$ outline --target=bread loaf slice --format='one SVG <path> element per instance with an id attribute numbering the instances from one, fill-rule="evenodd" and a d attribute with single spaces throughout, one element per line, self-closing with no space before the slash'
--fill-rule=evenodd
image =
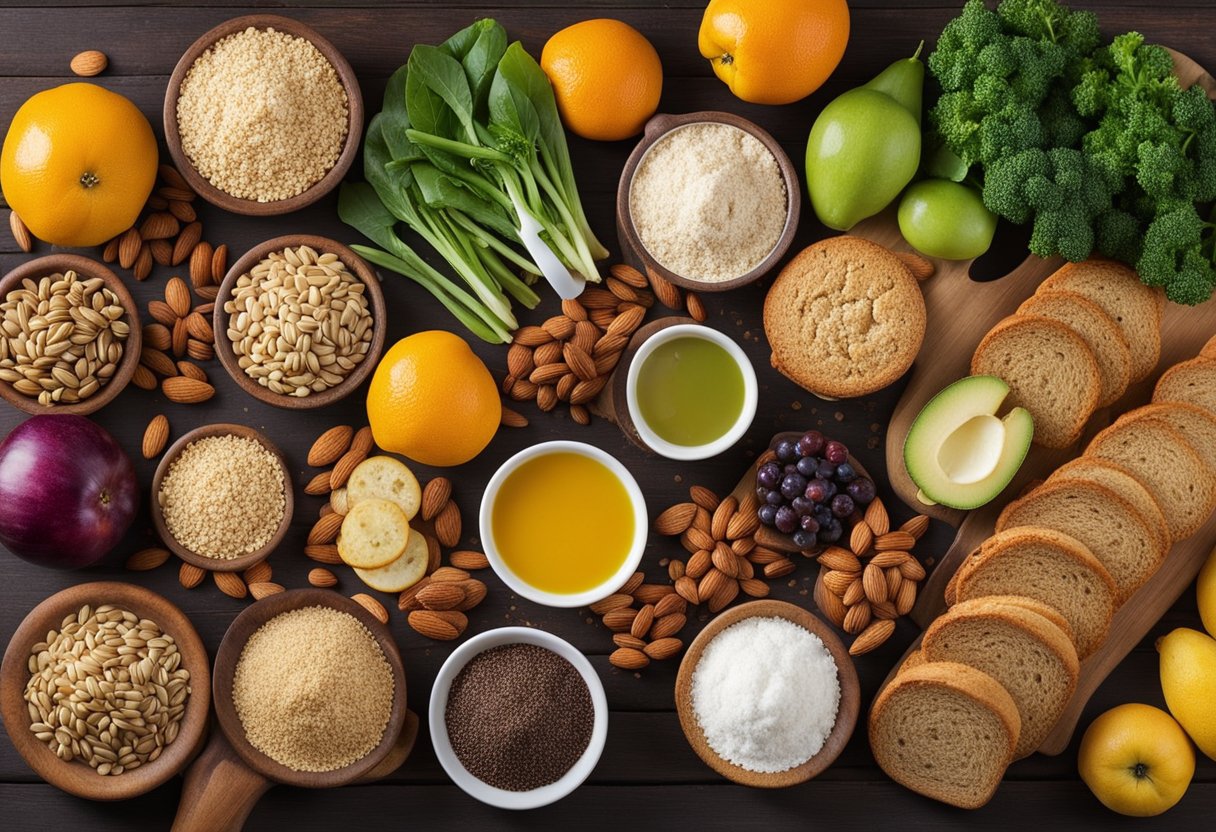
<path id="1" fill-rule="evenodd" d="M 923 652 L 917 648 L 907 655 L 901 663 L 897 673 L 903 673 L 926 662 Z"/>
<path id="2" fill-rule="evenodd" d="M 1109 460 L 1122 466 L 1145 486 L 1162 508 L 1172 540 L 1179 540 L 1194 534 L 1207 520 L 1216 504 L 1216 478 L 1189 442 L 1183 436 L 1157 417 L 1143 417 L 1130 421 L 1120 420 L 1095 436 L 1086 449 L 1085 455 Z"/>
<path id="3" fill-rule="evenodd" d="M 1105 486 L 1083 480 L 1061 480 L 1045 483 L 1026 496 L 1006 506 L 996 522 L 996 532 L 1022 526 L 1046 527 L 1069 535 L 1082 543 L 1102 562 L 1118 587 L 1120 603 L 1136 591 L 1159 567 L 1169 547 L 1169 540 L 1164 529 L 1154 529 L 1133 505 Z"/>
<path id="4" fill-rule="evenodd" d="M 977 809 L 990 801 L 1012 757 L 1021 726 L 1017 708 L 1009 693 L 993 678 L 969 666 L 950 662 L 927 662 L 898 674 L 876 697 L 869 719 L 869 741 L 877 763 L 890 778 L 921 795 L 961 808 Z"/>
<path id="5" fill-rule="evenodd" d="M 936 619 L 925 632 L 920 648 L 929 662 L 957 662 L 980 670 L 993 678 L 1007 690 L 1018 709 L 1021 727 L 1013 758 L 1019 759 L 1033 753 L 1054 727 L 1075 689 L 1079 673 L 1079 659 L 1071 638 L 1048 618 L 1012 598 L 993 596 L 960 602 Z"/>
<path id="6" fill-rule="evenodd" d="M 1050 318 L 1066 325 L 1082 338 L 1095 356 L 1100 378 L 1100 392 L 1097 407 L 1103 407 L 1119 399 L 1126 390 L 1131 378 L 1132 361 L 1130 347 L 1115 321 L 1103 309 L 1078 293 L 1062 291 L 1037 293 L 1025 301 L 1018 309 L 1018 313 Z"/>
<path id="7" fill-rule="evenodd" d="M 1011 595 L 1032 598 L 1055 610 L 1067 620 L 1079 657 L 1083 659 L 1094 652 L 1105 640 L 1115 608 L 1118 591 L 1114 581 L 1099 560 L 1079 541 L 1055 530 L 1035 527 L 1016 527 L 994 535 L 961 564 L 956 574 L 956 601 L 963 602 L 987 596 Z"/>
<path id="8" fill-rule="evenodd" d="M 1202 348 L 1199 354 L 1201 357 L 1216 358 L 1216 335 L 1213 335 L 1205 344 Z"/>
<path id="9" fill-rule="evenodd" d="M 1123 264 L 1107 260 L 1093 259 L 1077 263 L 1068 263 L 1044 281 L 1037 291 L 1042 293 L 1060 290 L 1080 294 L 1102 308 L 1120 327 L 1131 351 L 1132 361 L 1132 382 L 1138 381 L 1148 376 L 1155 368 L 1160 358 L 1161 344 L 1160 328 L 1165 296 L 1161 289 L 1145 286 L 1135 271 Z"/>
<path id="10" fill-rule="evenodd" d="M 1096 457 L 1083 456 L 1072 460 L 1059 468 L 1049 477 L 1049 481 L 1068 479 L 1079 479 L 1097 483 L 1106 487 L 1132 504 L 1159 534 L 1163 539 L 1169 536 L 1168 527 L 1163 510 L 1154 497 L 1143 484 L 1124 467 L 1110 460 Z"/>
<path id="11" fill-rule="evenodd" d="M 1160 402 L 1146 405 L 1124 414 L 1118 421 L 1127 422 L 1142 418 L 1152 418 L 1166 423 L 1183 437 L 1190 446 L 1198 453 L 1210 470 L 1216 473 L 1216 416 L 1204 409 L 1195 405 L 1183 402 Z"/>
<path id="12" fill-rule="evenodd" d="M 1194 404 L 1216 415 L 1216 356 L 1212 357 L 1201 356 L 1175 365 L 1162 374 L 1155 387 L 1152 402 L 1176 401 Z"/>
<path id="13" fill-rule="evenodd" d="M 1049 448 L 1065 448 L 1079 439 L 1085 424 L 1098 403 L 1101 383 L 1096 359 L 1084 340 L 1070 328 L 1058 321 L 1036 316 L 1014 315 L 1000 321 L 986 334 L 974 353 L 970 370 L 973 375 L 996 375 L 1010 385 L 1010 392 L 1005 402 L 1009 407 L 1022 406 L 1029 411 L 1034 421 L 1034 441 Z"/>

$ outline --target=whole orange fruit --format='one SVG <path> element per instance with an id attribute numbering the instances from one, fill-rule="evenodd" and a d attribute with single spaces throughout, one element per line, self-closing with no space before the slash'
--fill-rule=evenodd
<path id="1" fill-rule="evenodd" d="M 438 466 L 454 466 L 469 461 L 484 449 L 498 430 L 501 418 L 501 402 L 496 385 L 487 367 L 462 338 L 450 332 L 437 330 L 421 332 L 404 338 L 391 347 L 380 361 L 371 380 L 367 401 L 367 414 L 375 443 L 384 450 L 401 454 L 423 464 Z"/>
<path id="2" fill-rule="evenodd" d="M 633 27 L 615 19 L 591 19 L 572 25 L 554 34 L 543 47 L 540 63 L 553 85 L 559 112 L 566 127 L 583 138 L 605 141 L 621 140 L 640 133 L 645 123 L 657 110 L 662 88 L 662 67 L 658 54 L 650 42 Z"/>
<path id="3" fill-rule="evenodd" d="M 701 54 L 711 61 L 715 74 L 742 100 L 762 104 L 787 104 L 801 99 L 818 89 L 835 69 L 844 54 L 849 35 L 849 13 L 846 0 L 711 0 L 706 8 L 699 32 L 698 44 Z"/>
<path id="4" fill-rule="evenodd" d="M 148 120 L 128 98 L 93 84 L 70 83 L 35 94 L 20 107 L 9 126 L 0 155 L 0 178 L 5 199 L 35 237 L 53 244 L 67 246 L 93 246 L 107 241 L 134 224 L 155 183 L 158 161 L 157 143 Z"/>

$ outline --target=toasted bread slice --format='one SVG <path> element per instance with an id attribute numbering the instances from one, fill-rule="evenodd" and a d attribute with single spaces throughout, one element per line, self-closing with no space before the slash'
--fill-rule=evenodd
<path id="1" fill-rule="evenodd" d="M 350 566 L 369 570 L 387 566 L 403 554 L 411 531 L 404 513 L 396 503 L 382 499 L 368 498 L 353 506 L 343 520 L 337 540 L 338 553 L 342 560 Z"/>
<path id="2" fill-rule="evenodd" d="M 1175 365 L 1162 374 L 1154 389 L 1152 400 L 1154 403 L 1172 401 L 1191 403 L 1216 415 L 1216 357 L 1205 357 L 1201 356 Z"/>
<path id="3" fill-rule="evenodd" d="M 1210 470 L 1216 473 L 1216 416 L 1201 407 L 1184 402 L 1159 402 L 1146 405 L 1124 414 L 1118 421 L 1131 421 L 1142 418 L 1151 418 L 1163 421 L 1184 437 L 1188 444 L 1198 453 Z"/>
<path id="4" fill-rule="evenodd" d="M 410 528 L 405 549 L 401 555 L 387 565 L 372 569 L 354 568 L 356 575 L 369 587 L 380 592 L 393 593 L 401 592 L 417 583 L 426 573 L 429 557 L 428 545 L 422 533 Z"/>
<path id="5" fill-rule="evenodd" d="M 1100 307 L 1083 296 L 1073 292 L 1055 291 L 1034 294 L 1018 308 L 1018 313 L 1054 319 L 1068 326 L 1082 338 L 1095 356 L 1100 378 L 1100 391 L 1097 407 L 1109 405 L 1121 397 L 1130 383 L 1132 363 L 1130 347 L 1116 322 Z"/>
<path id="6" fill-rule="evenodd" d="M 1168 536 L 1168 527 L 1164 512 L 1151 492 L 1126 468 L 1108 459 L 1082 455 L 1060 467 L 1049 477 L 1049 481 L 1072 479 L 1086 480 L 1105 486 L 1132 504 L 1163 538 Z"/>
<path id="7" fill-rule="evenodd" d="M 396 503 L 411 521 L 421 506 L 421 488 L 414 474 L 404 463 L 394 457 L 378 455 L 367 458 L 352 470 L 346 485 L 348 504 L 353 505 L 367 498 L 385 499 Z"/>

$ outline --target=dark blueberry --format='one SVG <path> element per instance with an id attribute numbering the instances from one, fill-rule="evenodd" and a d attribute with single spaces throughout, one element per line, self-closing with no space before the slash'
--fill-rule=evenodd
<path id="1" fill-rule="evenodd" d="M 802 495 L 807 486 L 807 481 L 805 477 L 795 472 L 785 476 L 781 484 L 781 492 L 786 498 L 790 500 Z"/>
<path id="2" fill-rule="evenodd" d="M 826 460 L 821 460 L 817 466 L 816 475 L 817 477 L 825 479 L 830 479 L 835 476 L 837 465 L 836 465 Z"/>
<path id="3" fill-rule="evenodd" d="M 876 489 L 873 481 L 864 477 L 860 477 L 847 484 L 846 488 L 848 493 L 857 504 L 866 505 L 873 501 L 876 495 Z"/>
<path id="4" fill-rule="evenodd" d="M 808 499 L 816 503 L 825 503 L 829 499 L 828 490 L 829 481 L 821 478 L 815 478 L 808 482 L 803 495 Z"/>
<path id="5" fill-rule="evenodd" d="M 822 526 L 830 522 L 832 516 L 829 505 L 817 505 L 813 513 L 813 515 L 817 521 Z"/>
<path id="6" fill-rule="evenodd" d="M 803 531 L 812 532 L 818 532 L 820 525 L 814 517 L 810 515 L 805 515 L 800 518 L 800 526 Z"/>
<path id="7" fill-rule="evenodd" d="M 840 490 L 836 483 L 830 479 L 826 480 L 827 486 L 827 491 L 825 499 L 823 502 L 830 502 L 831 499 L 835 497 Z"/>
<path id="8" fill-rule="evenodd" d="M 777 487 L 781 476 L 781 468 L 775 463 L 770 462 L 760 467 L 757 476 L 757 483 L 762 486 L 769 488 Z"/>
<path id="9" fill-rule="evenodd" d="M 844 462 L 837 466 L 834 478 L 839 484 L 846 484 L 856 479 L 857 475 L 856 471 L 850 463 Z"/>
<path id="10" fill-rule="evenodd" d="M 833 518 L 830 522 L 821 527 L 818 537 L 821 542 L 830 544 L 835 543 L 840 539 L 843 533 L 843 527 L 839 519 Z"/>
<path id="11" fill-rule="evenodd" d="M 770 491 L 765 499 L 766 504 L 774 506 L 779 506 L 785 504 L 785 499 L 777 488 Z"/>
<path id="12" fill-rule="evenodd" d="M 798 468 L 796 463 L 786 463 L 782 468 L 782 474 L 783 476 L 791 474 L 798 473 Z"/>
<path id="13" fill-rule="evenodd" d="M 838 465 L 846 461 L 848 457 L 848 449 L 844 444 L 836 441 L 828 441 L 824 449 L 824 458 L 833 464 Z"/>
<path id="14" fill-rule="evenodd" d="M 755 494 L 762 504 L 766 501 L 771 489 L 763 486 L 757 486 Z"/>
<path id="15" fill-rule="evenodd" d="M 822 449 L 824 444 L 824 438 L 823 434 L 815 430 L 806 432 L 798 441 L 797 449 L 800 454 L 805 457 L 818 455 Z"/>
<path id="16" fill-rule="evenodd" d="M 793 543 L 801 550 L 808 550 L 814 548 L 818 543 L 818 539 L 816 533 L 799 530 L 793 533 Z"/>
<path id="17" fill-rule="evenodd" d="M 792 508 L 788 506 L 780 506 L 776 511 L 774 523 L 776 528 L 782 533 L 789 534 L 793 532 L 798 526 L 798 519 L 796 514 Z"/>
<path id="18" fill-rule="evenodd" d="M 802 457 L 797 464 L 797 471 L 804 476 L 809 478 L 814 476 L 816 471 L 818 462 L 816 458 L 812 457 Z"/>
<path id="19" fill-rule="evenodd" d="M 793 462 L 797 460 L 799 456 L 797 449 L 796 443 L 786 440 L 780 442 L 775 449 L 776 457 L 782 462 Z"/>
<path id="20" fill-rule="evenodd" d="M 774 525 L 777 509 L 774 505 L 762 505 L 758 510 L 758 517 L 761 523 L 767 526 Z"/>
<path id="21" fill-rule="evenodd" d="M 801 495 L 792 499 L 791 506 L 800 517 L 803 518 L 813 513 L 816 505 L 813 501 L 807 499 Z"/>
<path id="22" fill-rule="evenodd" d="M 847 494 L 842 493 L 835 496 L 832 501 L 831 508 L 833 515 L 839 518 L 848 518 L 853 512 L 855 507 L 853 499 Z"/>

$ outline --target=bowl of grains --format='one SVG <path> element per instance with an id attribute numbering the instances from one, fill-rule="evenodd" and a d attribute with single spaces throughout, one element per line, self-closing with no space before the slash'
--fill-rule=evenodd
<path id="1" fill-rule="evenodd" d="M 309 409 L 329 405 L 357 389 L 372 372 L 383 349 L 387 327 L 384 299 L 377 275 L 353 250 L 331 239 L 309 235 L 289 235 L 268 240 L 252 248 L 232 265 L 220 286 L 213 312 L 217 356 L 230 375 L 247 393 L 268 404 L 291 409 Z"/>
<path id="2" fill-rule="evenodd" d="M 591 773 L 600 758 L 607 736 L 608 710 L 603 685 L 589 661 L 573 645 L 545 631 L 522 627 L 504 627 L 481 633 L 461 645 L 447 658 L 436 677 L 429 704 L 429 724 L 434 750 L 445 771 L 462 790 L 486 804 L 509 809 L 529 809 L 551 804 L 574 791 Z"/>
<path id="3" fill-rule="evenodd" d="M 318 200 L 338 184 L 358 154 L 363 115 L 361 91 L 353 69 L 335 47 L 312 28 L 283 16 L 256 14 L 225 21 L 198 38 L 179 59 L 167 86 L 163 115 L 166 142 L 174 163 L 195 192 L 219 208 L 245 215 L 278 215 L 295 211 Z"/>
<path id="4" fill-rule="evenodd" d="M 831 628 L 808 610 L 783 601 L 762 600 L 739 605 L 715 617 L 689 645 L 677 674 L 675 697 L 680 724 L 692 748 L 710 768 L 736 783 L 760 788 L 781 788 L 804 782 L 822 773 L 838 756 L 855 730 L 861 695 L 856 671 L 847 650 Z"/>
<path id="5" fill-rule="evenodd" d="M 56 254 L 23 263 L 0 280 L 0 397 L 29 414 L 52 412 L 85 415 L 96 411 L 113 399 L 129 382 L 139 362 L 142 340 L 136 302 L 117 275 L 100 263 L 78 255 Z"/>
<path id="6" fill-rule="evenodd" d="M 122 800 L 148 792 L 179 773 L 198 751 L 204 737 L 210 706 L 209 658 L 203 644 L 186 615 L 168 600 L 142 587 L 120 582 L 93 582 L 68 588 L 43 601 L 27 615 L 11 637 L 0 670 L 0 712 L 12 743 L 36 774 L 52 785 L 77 796 L 95 800 Z"/>
<path id="7" fill-rule="evenodd" d="M 182 560 L 208 571 L 242 571 L 265 559 L 282 541 L 290 525 L 294 505 L 290 471 L 279 449 L 258 431 L 241 425 L 220 423 L 201 427 L 184 434 L 164 453 L 154 475 L 151 492 L 152 523 L 165 545 Z"/>
<path id="8" fill-rule="evenodd" d="M 731 113 L 708 111 L 677 115 L 657 114 L 646 123 L 643 137 L 624 165 L 617 193 L 617 224 L 622 250 L 646 271 L 690 290 L 714 292 L 733 289 L 756 281 L 774 267 L 788 249 L 797 231 L 800 209 L 800 183 L 797 170 L 775 138 L 753 123 Z"/>

